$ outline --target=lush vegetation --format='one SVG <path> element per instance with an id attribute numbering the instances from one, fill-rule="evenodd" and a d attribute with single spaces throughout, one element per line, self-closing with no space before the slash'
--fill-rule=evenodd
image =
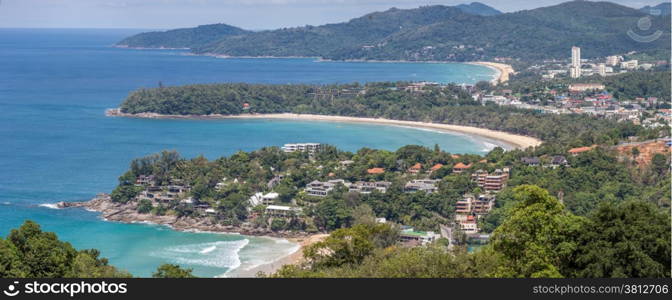
<path id="1" fill-rule="evenodd" d="M 217 32 L 204 39 L 197 29 L 186 29 L 174 32 L 146 34 L 123 40 L 121 44 L 140 47 L 185 45 L 183 41 L 194 41 L 186 46 L 198 53 L 212 53 L 235 56 L 304 56 L 334 59 L 420 60 L 463 61 L 485 60 L 497 57 L 507 57 L 529 60 L 567 57 L 570 47 L 576 45 L 582 47 L 584 57 L 604 56 L 632 51 L 649 51 L 661 49 L 670 49 L 670 16 L 652 16 L 652 28 L 646 32 L 663 31 L 662 37 L 652 43 L 638 43 L 623 33 L 637 27 L 637 21 L 648 14 L 631 8 L 607 2 L 572 1 L 558 5 L 511 13 L 482 16 L 465 7 L 427 6 L 414 9 L 392 9 L 382 12 L 371 13 L 342 23 L 242 33 L 239 29 Z"/>
<path id="2" fill-rule="evenodd" d="M 631 167 L 629 161 L 621 161 L 607 146 L 575 156 L 567 157 L 569 166 L 556 168 L 526 165 L 520 158 L 531 156 L 540 156 L 543 164 L 549 163 L 551 156 L 565 153 L 551 146 L 536 149 L 507 151 L 497 148 L 484 156 L 476 155 L 454 156 L 437 148 L 429 149 L 419 146 L 405 146 L 394 152 L 364 148 L 353 154 L 326 145 L 324 150 L 312 157 L 305 153 L 286 153 L 273 146 L 248 153 L 244 152 L 210 161 L 203 157 L 183 160 L 177 153 L 169 151 L 134 160 L 129 171 L 120 178 L 120 184 L 112 193 L 112 200 L 126 203 L 133 200 L 143 188 L 134 184 L 138 176 L 154 175 L 159 186 L 177 180 L 192 187 L 188 195 L 196 201 L 190 204 L 180 203 L 179 199 L 153 206 L 150 200 L 138 200 L 138 211 L 142 213 L 163 214 L 175 214 L 179 216 L 207 217 L 195 208 L 200 204 L 215 208 L 218 214 L 209 217 L 222 224 L 235 225 L 251 222 L 255 226 L 275 230 L 291 230 L 312 232 L 333 230 L 351 226 L 364 216 L 384 217 L 392 221 L 429 230 L 437 230 L 439 224 L 448 224 L 453 216 L 454 204 L 466 193 L 482 192 L 471 179 L 470 174 L 480 168 L 491 172 L 498 168 L 511 167 L 511 172 L 508 187 L 497 195 L 496 208 L 486 217 L 481 220 L 481 228 L 486 232 L 492 231 L 502 223 L 515 198 L 511 188 L 526 184 L 535 184 L 562 198 L 567 209 L 576 215 L 587 216 L 602 203 L 618 203 L 638 200 L 669 208 L 670 198 L 668 158 L 661 154 L 654 157 L 649 165 L 638 168 Z M 307 196 L 302 189 L 313 180 L 327 181 L 331 179 L 343 179 L 350 182 L 384 180 L 393 183 L 386 193 L 375 192 L 370 194 L 349 193 L 346 188 L 338 188 L 322 198 Z M 248 210 L 249 199 L 254 193 L 276 191 L 281 195 L 275 202 L 280 205 L 297 205 L 304 208 L 304 216 L 272 223 L 266 217 L 250 218 L 263 211 Z M 404 184 L 413 179 L 427 177 L 439 179 L 438 192 L 429 194 L 421 192 L 411 193 L 404 192 Z M 470 171 L 460 174 L 452 173 L 452 166 L 460 162 L 474 164 Z M 408 174 L 407 169 L 416 163 L 424 164 L 419 174 Z M 384 174 L 368 174 L 367 169 L 375 167 L 386 169 Z M 268 182 L 280 175 L 284 176 L 276 186 L 269 186 Z M 430 173 L 429 168 L 436 164 L 444 164 L 442 168 Z M 340 161 L 352 160 L 348 167 L 342 167 Z"/>
<path id="3" fill-rule="evenodd" d="M 494 233 L 490 244 L 473 253 L 466 253 L 463 249 L 447 250 L 438 243 L 428 247 L 400 248 L 392 244 L 376 241 L 384 240 L 386 230 L 379 229 L 387 225 L 358 225 L 352 228 L 337 230 L 321 243 L 317 243 L 303 251 L 307 261 L 300 265 L 286 265 L 273 277 L 399 277 L 403 278 L 472 277 L 670 277 L 670 215 L 651 204 L 641 201 L 629 201 L 618 204 L 605 203 L 587 217 L 576 216 L 563 209 L 562 203 L 537 186 L 523 185 L 513 190 L 514 203 L 502 223 Z"/>
<path id="4" fill-rule="evenodd" d="M 232 83 L 143 89 L 133 92 L 121 105 L 121 110 L 126 113 L 139 113 L 148 112 L 178 115 L 199 115 L 216 114 L 233 115 L 245 113 L 303 113 L 360 117 L 368 117 L 453 124 L 480 127 L 537 137 L 554 145 L 561 144 L 566 147 L 596 144 L 612 144 L 629 136 L 655 137 L 660 133 L 624 122 L 620 122 L 583 115 L 555 115 L 543 114 L 535 111 L 489 105 L 484 107 L 472 99 L 469 93 L 457 86 L 427 86 L 420 92 L 409 92 L 403 89 L 408 83 L 387 83 L 336 85 L 271 85 Z"/>
<path id="5" fill-rule="evenodd" d="M 100 257 L 100 251 L 96 249 L 76 250 L 70 243 L 59 240 L 54 232 L 44 232 L 38 224 L 32 221 L 26 221 L 17 229 L 13 229 L 5 240 L 0 237 L 0 278 L 129 278 L 133 275 L 109 265 L 108 259 Z M 165 264 L 158 267 L 152 278 L 195 278 L 191 269 L 182 269 L 179 265 Z"/>
<path id="6" fill-rule="evenodd" d="M 119 46 L 147 48 L 190 48 L 199 45 L 208 44 L 228 36 L 234 36 L 249 33 L 248 31 L 232 26 L 224 24 L 214 24 L 210 25 L 204 25 L 193 28 L 171 30 L 162 32 L 152 32 L 142 33 L 126 38 L 118 43 Z"/>
<path id="7" fill-rule="evenodd" d="M 118 270 L 114 267 L 109 265 L 107 259 L 99 257 L 100 252 L 94 249 L 84 250 L 77 250 L 68 243 L 59 240 L 54 233 L 42 231 L 39 225 L 31 221 L 26 221 L 20 228 L 12 230 L 6 239 L 0 239 L 0 278 L 103 278 L 130 277 L 129 273 Z"/>
<path id="8" fill-rule="evenodd" d="M 182 269 L 179 265 L 171 264 L 163 264 L 157 268 L 156 272 L 152 274 L 152 278 L 196 278 L 192 273 L 192 269 Z"/>

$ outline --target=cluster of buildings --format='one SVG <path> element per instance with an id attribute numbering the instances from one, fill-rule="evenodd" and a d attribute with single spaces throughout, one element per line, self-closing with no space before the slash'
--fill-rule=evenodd
<path id="1" fill-rule="evenodd" d="M 564 67 L 554 61 L 550 63 L 556 67 L 542 66 L 535 66 L 534 69 L 545 69 L 542 75 L 543 79 L 552 79 L 559 75 L 565 75 L 574 79 L 586 76 L 598 75 L 604 77 L 624 73 L 635 70 L 648 70 L 658 65 L 666 63 L 664 61 L 652 63 L 641 63 L 635 59 L 627 60 L 622 56 L 618 55 L 608 56 L 606 58 L 591 60 L 581 59 L 581 48 L 574 46 L 571 49 L 571 58 L 569 64 Z"/>
<path id="2" fill-rule="evenodd" d="M 554 169 L 563 166 L 569 166 L 568 162 L 565 156 L 559 155 L 554 155 L 556 156 L 551 156 L 548 163 L 542 165 L 542 159 L 539 157 L 525 157 L 521 158 L 521 162 L 526 165 L 534 167 L 538 166 L 549 167 Z M 581 147 L 582 148 L 576 148 L 572 149 L 569 153 L 573 155 L 577 155 L 583 152 L 588 151 L 593 149 L 589 147 Z M 585 150 L 584 148 L 589 148 Z"/>
<path id="3" fill-rule="evenodd" d="M 459 225 L 460 230 L 468 235 L 479 233 L 478 218 L 485 216 L 494 208 L 496 198 L 495 194 L 487 193 L 477 195 L 469 194 L 465 194 L 462 199 L 457 201 L 455 207 L 455 221 L 457 225 Z"/>
<path id="4" fill-rule="evenodd" d="M 341 185 L 348 189 L 349 192 L 354 192 L 362 194 L 368 194 L 374 191 L 378 191 L 382 193 L 385 193 L 392 183 L 387 181 L 378 181 L 372 182 L 358 181 L 353 183 L 340 179 L 332 179 L 334 180 L 322 181 L 314 180 L 308 184 L 304 190 L 307 195 L 318 197 L 324 197 L 335 188 L 339 185 Z"/>
<path id="5" fill-rule="evenodd" d="M 534 103 L 541 103 L 540 99 L 521 101 L 508 90 L 499 90 L 500 95 L 482 95 L 478 93 L 471 94 L 473 98 L 484 105 L 491 102 L 501 106 L 511 106 L 523 109 L 527 109 L 550 114 L 587 114 L 599 117 L 610 118 L 625 122 L 629 122 L 651 128 L 661 126 L 672 121 L 670 110 L 657 108 L 661 101 L 656 97 L 640 97 L 630 100 L 618 100 L 610 93 L 606 91 L 604 84 L 594 83 L 577 83 L 568 85 L 567 92 L 560 92 L 554 89 L 541 92 L 545 95 L 544 105 Z M 529 98 L 530 95 L 521 95 Z"/>
<path id="6" fill-rule="evenodd" d="M 171 179 L 169 185 L 158 185 L 155 175 L 141 175 L 136 178 L 135 186 L 140 186 L 145 188 L 137 195 L 137 200 L 149 200 L 156 204 L 163 203 L 167 204 L 178 200 L 191 201 L 191 199 L 185 199 L 191 189 L 189 185 L 183 184 L 181 180 L 175 179 Z"/>

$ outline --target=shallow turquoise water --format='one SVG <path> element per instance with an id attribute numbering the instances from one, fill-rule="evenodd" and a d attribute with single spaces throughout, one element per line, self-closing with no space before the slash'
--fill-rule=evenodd
<path id="1" fill-rule="evenodd" d="M 407 144 L 438 145 L 452 152 L 482 153 L 493 146 L 489 143 L 463 136 L 399 127 L 341 123 L 256 120 L 148 120 L 104 117 L 104 109 L 117 106 L 129 92 L 136 88 L 156 86 L 160 81 L 167 85 L 203 82 L 316 83 L 392 80 L 424 80 L 444 82 L 472 82 L 491 79 L 494 71 L 480 66 L 455 64 L 315 62 L 311 59 L 222 59 L 185 55 L 182 51 L 116 49 L 109 46 L 135 30 L 66 30 L 0 29 L 0 235 L 4 235 L 27 219 L 35 220 L 79 248 L 98 248 L 115 265 L 128 270 L 138 276 L 148 276 L 160 263 L 171 262 L 193 268 L 198 276 L 216 276 L 239 264 L 252 265 L 266 262 L 293 249 L 294 245 L 273 240 L 232 235 L 175 232 L 164 227 L 142 224 L 122 224 L 101 221 L 96 213 L 79 210 L 58 210 L 40 206 L 49 203 L 86 200 L 99 192 L 109 192 L 115 185 L 117 177 L 125 171 L 130 159 L 167 149 L 175 149 L 188 157 L 202 154 L 211 159 L 240 150 L 253 150 L 265 146 L 296 142 L 317 142 L 333 144 L 343 149 L 354 150 L 365 146 L 392 150 Z"/>

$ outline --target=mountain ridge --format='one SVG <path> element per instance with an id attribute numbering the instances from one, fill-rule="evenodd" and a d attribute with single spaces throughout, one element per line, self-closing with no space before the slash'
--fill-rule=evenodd
<path id="1" fill-rule="evenodd" d="M 188 46 L 194 53 L 233 56 L 317 57 L 336 60 L 357 60 L 466 61 L 489 60 L 499 57 L 509 57 L 519 59 L 542 59 L 567 57 L 568 48 L 575 45 L 584 48 L 584 57 L 604 56 L 632 51 L 645 51 L 670 48 L 670 16 L 652 16 L 651 32 L 658 30 L 662 32 L 661 38 L 650 43 L 637 43 L 626 34 L 629 30 L 637 29 L 637 21 L 648 15 L 639 10 L 608 2 L 571 1 L 552 6 L 488 16 L 465 13 L 460 7 L 437 5 L 408 9 L 391 8 L 385 11 L 371 13 L 345 22 L 314 26 L 306 26 L 253 32 L 234 27 L 217 36 L 198 36 Z M 135 36 L 123 40 L 120 45 L 144 47 L 148 44 L 134 44 Z M 145 33 L 145 40 L 162 40 L 151 37 L 152 33 Z M 191 28 L 178 32 L 186 35 Z M 171 31 L 162 33 L 169 36 Z M 180 41 L 189 40 L 181 37 Z M 176 43 L 170 45 L 185 45 Z"/>

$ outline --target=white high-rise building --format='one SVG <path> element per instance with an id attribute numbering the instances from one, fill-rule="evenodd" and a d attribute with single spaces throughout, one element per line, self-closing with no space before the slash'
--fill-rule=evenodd
<path id="1" fill-rule="evenodd" d="M 571 50 L 571 62 L 570 73 L 570 77 L 575 78 L 577 78 L 581 76 L 581 56 L 580 52 L 581 52 L 579 47 L 574 46 Z"/>
<path id="2" fill-rule="evenodd" d="M 597 73 L 601 76 L 606 76 L 606 65 L 603 63 L 601 63 L 597 65 Z"/>

